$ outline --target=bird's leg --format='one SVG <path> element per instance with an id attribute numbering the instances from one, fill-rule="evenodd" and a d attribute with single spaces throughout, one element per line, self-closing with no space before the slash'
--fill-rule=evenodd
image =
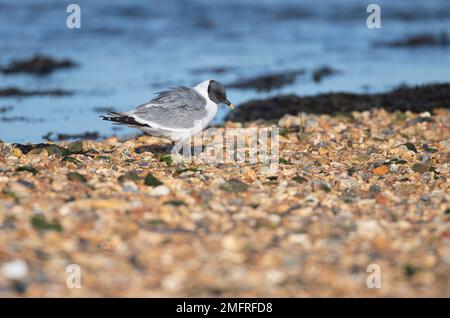
<path id="1" fill-rule="evenodd" d="M 171 153 L 174 155 L 180 155 L 180 151 L 182 151 L 182 155 L 189 157 L 191 154 L 190 143 L 187 141 L 190 139 L 182 139 L 175 142 L 172 142 L 172 146 L 173 145 Z"/>
<path id="2" fill-rule="evenodd" d="M 175 163 L 186 163 L 190 162 L 192 158 L 191 155 L 190 143 L 187 143 L 186 140 L 180 140 L 178 141 L 173 143 L 173 147 L 171 152 L 171 156 Z M 179 152 L 182 151 L 181 153 Z"/>
<path id="3" fill-rule="evenodd" d="M 171 141 L 172 146 L 171 147 L 170 151 L 172 151 L 176 145 L 176 142 L 175 141 Z"/>
<path id="4" fill-rule="evenodd" d="M 179 155 L 179 153 L 182 147 L 182 143 L 181 145 L 180 142 L 176 141 L 178 142 L 172 141 L 172 145 L 171 154 L 174 155 Z"/>

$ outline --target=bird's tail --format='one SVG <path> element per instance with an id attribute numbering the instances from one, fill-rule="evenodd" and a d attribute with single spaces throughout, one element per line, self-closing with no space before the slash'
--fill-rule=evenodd
<path id="1" fill-rule="evenodd" d="M 101 120 L 111 121 L 116 124 L 122 124 L 131 126 L 135 126 L 139 127 L 148 126 L 148 125 L 137 122 L 135 118 L 131 116 L 127 113 L 108 111 L 106 116 L 101 116 Z"/>

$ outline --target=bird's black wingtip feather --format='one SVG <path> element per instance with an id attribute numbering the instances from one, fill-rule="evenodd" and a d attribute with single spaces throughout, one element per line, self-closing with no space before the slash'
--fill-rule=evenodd
<path id="1" fill-rule="evenodd" d="M 107 115 L 109 116 L 100 116 L 102 120 L 110 121 L 116 124 L 123 124 L 136 127 L 149 127 L 149 125 L 138 122 L 136 119 L 131 116 L 124 115 L 120 113 L 112 112 L 108 112 Z"/>

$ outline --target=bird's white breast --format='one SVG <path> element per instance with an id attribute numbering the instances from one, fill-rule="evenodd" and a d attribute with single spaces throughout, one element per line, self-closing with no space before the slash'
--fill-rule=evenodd
<path id="1" fill-rule="evenodd" d="M 206 118 L 203 119 L 199 129 L 196 126 L 194 133 L 195 134 L 207 127 L 214 118 L 217 112 L 218 105 L 211 100 L 210 99 L 208 93 L 209 80 L 207 80 L 194 87 L 195 90 L 203 97 L 204 97 L 207 103 L 206 106 L 207 114 Z"/>

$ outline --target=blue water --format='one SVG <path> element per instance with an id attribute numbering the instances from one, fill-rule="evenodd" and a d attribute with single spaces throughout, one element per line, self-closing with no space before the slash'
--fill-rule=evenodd
<path id="1" fill-rule="evenodd" d="M 241 78 L 273 72 L 303 68 L 308 72 L 293 84 L 274 91 L 263 93 L 252 90 L 228 90 L 229 99 L 238 104 L 253 98 L 262 98 L 282 93 L 305 95 L 334 91 L 363 92 L 375 92 L 387 90 L 400 84 L 418 84 L 434 82 L 446 82 L 450 80 L 450 49 L 437 47 L 409 49 L 405 48 L 383 48 L 370 46 L 373 42 L 391 40 L 418 33 L 450 31 L 450 0 L 425 1 L 421 0 L 398 1 L 388 0 L 376 0 L 382 11 L 382 29 L 368 29 L 366 25 L 366 7 L 370 2 L 355 0 L 331 1 L 228 0 L 224 1 L 190 0 L 141 1 L 136 0 L 112 1 L 64 1 L 0 0 L 0 64 L 4 65 L 13 59 L 30 57 L 36 53 L 47 54 L 56 58 L 69 58 L 80 64 L 79 68 L 57 71 L 46 77 L 27 75 L 0 75 L 0 88 L 14 86 L 29 90 L 59 88 L 76 91 L 73 96 L 59 97 L 0 98 L 0 107 L 11 105 L 13 110 L 0 114 L 0 117 L 27 116 L 28 121 L 0 122 L 0 139 L 9 142 L 39 142 L 47 132 L 64 133 L 80 133 L 86 131 L 98 131 L 105 136 L 115 134 L 122 135 L 134 132 L 131 128 L 114 129 L 110 123 L 101 121 L 95 107 L 108 107 L 118 110 L 126 110 L 150 100 L 154 93 L 169 86 L 180 85 L 190 86 L 207 79 L 215 79 L 225 84 Z M 66 5 L 77 2 L 81 8 L 81 29 L 67 29 L 66 24 Z M 338 75 L 326 78 L 320 83 L 312 82 L 310 74 L 311 70 L 322 65 L 329 65 L 343 72 Z M 212 67 L 229 67 L 230 71 L 220 74 L 195 72 L 194 70 Z M 215 121 L 220 122 L 226 114 L 227 109 L 222 107 Z"/>

